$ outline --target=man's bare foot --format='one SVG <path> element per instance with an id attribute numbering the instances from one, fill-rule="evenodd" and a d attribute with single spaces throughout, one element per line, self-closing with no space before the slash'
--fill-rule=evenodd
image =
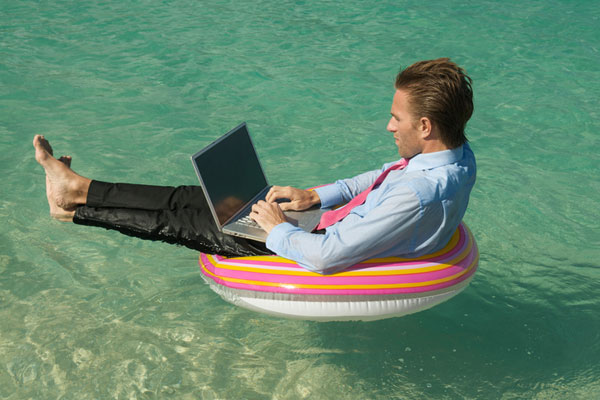
<path id="1" fill-rule="evenodd" d="M 76 205 L 85 204 L 87 193 L 91 180 L 83 177 L 77 174 L 69 168 L 71 161 L 71 157 L 65 155 L 59 159 L 54 158 L 52 148 L 47 140 L 42 135 L 36 135 L 33 140 L 36 161 L 45 169 L 46 175 L 46 190 L 51 216 L 56 219 L 63 221 L 72 221 Z"/>
<path id="2" fill-rule="evenodd" d="M 74 209 L 67 210 L 59 207 L 54 203 L 53 199 L 53 195 L 50 190 L 51 186 L 48 176 L 46 176 L 46 187 L 47 197 L 50 208 L 50 213 L 53 218 L 58 220 L 62 222 L 72 222 L 75 213 Z M 61 156 L 58 160 L 64 164 L 70 168 L 72 159 L 71 156 Z"/>

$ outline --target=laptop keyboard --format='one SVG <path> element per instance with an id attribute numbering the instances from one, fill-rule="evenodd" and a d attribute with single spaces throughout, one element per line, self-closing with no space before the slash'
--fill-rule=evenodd
<path id="1" fill-rule="evenodd" d="M 236 223 L 238 223 L 246 226 L 253 227 L 260 229 L 262 229 L 254 220 L 249 217 L 249 215 L 247 215 L 237 220 Z"/>

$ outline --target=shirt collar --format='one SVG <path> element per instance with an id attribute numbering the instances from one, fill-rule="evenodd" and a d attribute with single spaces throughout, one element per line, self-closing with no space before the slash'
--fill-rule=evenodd
<path id="1" fill-rule="evenodd" d="M 431 169 L 457 162 L 463 158 L 463 144 L 457 148 L 430 153 L 418 154 L 410 159 L 408 166 L 405 168 L 405 172 Z"/>

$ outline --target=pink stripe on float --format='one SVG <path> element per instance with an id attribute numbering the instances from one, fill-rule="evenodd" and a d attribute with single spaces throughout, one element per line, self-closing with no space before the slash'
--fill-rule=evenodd
<path id="1" fill-rule="evenodd" d="M 300 289 L 276 287 L 266 287 L 258 285 L 246 285 L 233 282 L 227 282 L 218 278 L 212 280 L 223 286 L 238 289 L 261 292 L 284 293 L 302 295 L 329 295 L 333 296 L 342 295 L 357 295 L 364 296 L 368 300 L 368 296 L 385 295 L 424 293 L 432 291 L 439 290 L 456 285 L 470 277 L 475 272 L 476 268 L 473 268 L 471 271 L 454 280 L 437 284 L 421 287 L 411 288 L 407 288 L 359 290 L 351 290 L 346 289 L 342 290 L 320 289 Z"/>
<path id="2" fill-rule="evenodd" d="M 375 285 L 403 283 L 413 283 L 424 282 L 441 279 L 460 273 L 464 268 L 457 266 L 450 266 L 438 271 L 401 275 L 344 276 L 329 275 L 307 276 L 268 274 L 245 271 L 238 271 L 218 268 L 212 265 L 213 268 L 209 268 L 214 274 L 224 278 L 231 278 L 247 280 L 289 284 L 337 285 L 343 285 L 370 284 Z"/>
<path id="3" fill-rule="evenodd" d="M 472 269 L 465 274 L 451 281 L 419 287 L 380 289 L 329 289 L 307 288 L 298 288 L 292 283 L 279 283 L 284 286 L 265 286 L 249 283 L 232 282 L 224 280 L 217 276 L 213 276 L 209 275 L 201 268 L 202 273 L 219 284 L 231 288 L 262 292 L 286 293 L 290 294 L 307 295 L 311 294 L 330 295 L 363 295 L 367 296 L 372 295 L 397 294 L 408 293 L 422 293 L 441 289 L 455 285 L 466 279 L 474 273 L 477 268 L 476 264 Z M 459 272 L 467 268 L 474 262 L 477 263 L 478 253 L 477 248 L 474 242 L 473 247 L 467 257 L 460 264 L 464 267 L 458 268 Z M 208 259 L 203 255 L 202 260 L 209 270 L 213 269 Z M 365 284 L 362 280 L 359 282 L 354 282 L 355 285 Z M 385 282 L 389 284 L 402 283 L 400 282 Z"/>
<path id="4" fill-rule="evenodd" d="M 272 262 L 279 267 L 272 268 L 274 273 L 263 272 L 239 271 L 217 267 L 219 263 L 258 268 L 269 271 L 264 261 L 255 261 L 250 265 L 238 262 L 243 261 L 247 263 L 248 259 L 229 259 L 219 256 L 213 256 L 213 262 L 206 255 L 201 253 L 200 260 L 204 266 L 200 268 L 203 274 L 217 283 L 227 287 L 262 292 L 269 292 L 305 295 L 310 294 L 333 295 L 366 295 L 413 293 L 419 293 L 446 288 L 457 284 L 471 276 L 477 268 L 478 250 L 471 233 L 461 224 L 459 228 L 459 241 L 449 252 L 437 257 L 426 259 L 410 261 L 401 261 L 391 264 L 379 264 L 363 263 L 346 270 L 364 271 L 371 270 L 382 271 L 390 271 L 390 275 L 378 276 L 362 276 L 318 275 L 298 276 L 277 274 L 277 271 L 299 271 L 304 269 L 294 263 Z M 386 285 L 420 283 L 425 283 L 456 275 L 470 266 L 474 265 L 472 269 L 465 274 L 451 281 L 419 287 L 397 288 L 354 289 L 350 288 L 335 288 L 335 286 L 370 285 Z M 451 261 L 457 253 L 465 253 L 469 243 L 473 244 L 468 254 L 455 265 L 447 267 L 437 271 L 411 273 L 402 275 L 400 270 L 408 268 L 417 269 L 437 264 L 433 260 Z M 297 285 L 311 285 L 328 286 L 328 289 L 312 288 L 298 288 Z M 232 282 L 224 279 L 235 279 L 253 281 L 258 282 Z M 275 286 L 263 286 L 260 282 L 270 283 Z M 392 274 L 394 269 L 399 271 L 399 275 Z"/>
<path id="5" fill-rule="evenodd" d="M 409 274 L 394 274 L 392 270 L 390 274 L 382 275 L 358 276 L 338 275 L 327 275 L 327 276 L 315 274 L 307 275 L 292 275 L 278 274 L 276 270 L 270 270 L 271 274 L 260 271 L 247 271 L 224 268 L 220 268 L 220 265 L 212 262 L 204 255 L 203 256 L 205 267 L 214 274 L 223 278 L 230 278 L 255 281 L 296 285 L 348 285 L 365 284 L 376 285 L 406 283 L 415 283 L 424 282 L 441 279 L 457 274 L 462 270 L 462 266 L 464 259 L 454 266 L 450 265 L 444 266 L 440 270 L 434 271 L 417 272 Z M 430 266 L 435 266 L 435 263 L 422 263 L 421 267 Z"/>

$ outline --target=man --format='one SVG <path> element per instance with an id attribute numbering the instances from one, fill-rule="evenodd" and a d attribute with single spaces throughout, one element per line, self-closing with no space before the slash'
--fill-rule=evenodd
<path id="1" fill-rule="evenodd" d="M 475 159 L 464 134 L 464 129 L 473 112 L 471 80 L 461 68 L 446 58 L 416 63 L 400 72 L 396 79 L 394 96 L 387 130 L 393 134 L 401 161 L 384 165 L 382 169 L 369 172 L 310 191 L 295 188 L 274 186 L 264 200 L 254 205 L 251 216 L 268 234 L 266 248 L 260 244 L 222 234 L 214 225 L 200 189 L 196 187 L 165 188 L 152 186 L 103 183 L 79 176 L 70 169 L 70 157 L 53 158 L 50 144 L 39 134 L 34 139 L 37 160 L 46 170 L 47 192 L 51 215 L 60 220 L 115 229 L 130 235 L 182 244 L 205 252 L 226 255 L 276 254 L 296 261 L 307 268 L 320 273 L 332 273 L 369 258 L 394 256 L 416 257 L 437 251 L 446 245 L 464 216 L 476 173 Z M 281 210 L 303 210 L 317 204 L 326 207 L 350 201 L 350 205 L 321 219 L 320 232 L 307 233 L 287 222 Z M 290 199 L 286 202 L 276 203 L 278 199 Z"/>

